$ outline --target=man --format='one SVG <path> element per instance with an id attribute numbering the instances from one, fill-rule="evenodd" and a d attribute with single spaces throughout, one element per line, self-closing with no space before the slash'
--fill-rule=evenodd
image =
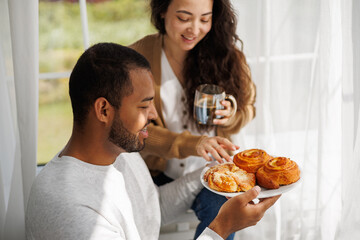
<path id="1" fill-rule="evenodd" d="M 110 43 L 101 43 L 89 48 L 79 59 L 70 77 L 69 90 L 73 110 L 74 122 L 72 136 L 67 144 L 45 167 L 38 175 L 31 190 L 26 217 L 26 231 L 28 239 L 158 239 L 161 224 L 168 223 L 180 213 L 189 208 L 195 196 L 202 188 L 199 178 L 199 170 L 159 188 L 155 187 L 145 164 L 138 152 L 143 149 L 148 134 L 146 128 L 150 121 L 156 118 L 157 114 L 153 104 L 154 92 L 152 75 L 148 63 L 142 55 L 126 47 Z M 269 207 L 274 204 L 278 197 L 266 199 L 255 205 L 248 203 L 258 195 L 259 188 L 257 187 L 242 195 L 231 199 L 221 208 L 217 217 L 198 239 L 223 239 L 233 232 L 257 223 Z"/>

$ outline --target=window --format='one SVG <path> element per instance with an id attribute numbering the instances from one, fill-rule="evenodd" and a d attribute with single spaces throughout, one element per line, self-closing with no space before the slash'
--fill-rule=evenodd
<path id="1" fill-rule="evenodd" d="M 91 45 L 100 42 L 112 42 L 127 45 L 156 30 L 151 25 L 148 7 L 148 1 L 140 0 L 51 0 L 39 0 L 39 68 L 40 73 L 39 86 L 38 161 L 38 165 L 44 165 L 65 145 L 71 134 L 72 124 L 72 113 L 70 101 L 68 94 L 68 82 L 71 71 L 81 53 Z"/>

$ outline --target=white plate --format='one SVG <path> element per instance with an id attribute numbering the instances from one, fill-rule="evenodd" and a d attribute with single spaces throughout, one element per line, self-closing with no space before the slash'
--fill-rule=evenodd
<path id="1" fill-rule="evenodd" d="M 300 184 L 301 180 L 301 176 L 300 179 L 296 182 L 292 184 L 283 186 L 281 186 L 277 189 L 270 189 L 262 188 L 261 186 L 261 191 L 258 196 L 257 198 L 266 198 L 279 195 L 289 191 L 293 189 Z M 209 167 L 205 167 L 201 173 L 200 178 L 201 182 L 205 188 L 206 187 L 209 190 L 217 194 L 227 197 L 234 197 L 238 195 L 245 193 L 243 192 L 230 193 L 226 192 L 221 192 L 211 189 L 206 181 L 204 181 L 203 177 L 205 173 L 210 167 L 208 166 Z M 301 170 L 300 168 L 300 172 L 301 174 Z"/>

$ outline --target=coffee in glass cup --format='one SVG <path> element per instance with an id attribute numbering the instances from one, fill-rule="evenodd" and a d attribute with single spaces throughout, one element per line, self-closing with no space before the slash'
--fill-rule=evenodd
<path id="1" fill-rule="evenodd" d="M 203 125 L 214 125 L 213 120 L 215 119 L 219 119 L 223 118 L 223 116 L 215 114 L 215 110 L 224 109 L 224 106 L 220 103 L 224 100 L 229 100 L 232 104 L 234 110 L 236 111 L 236 100 L 232 95 L 226 94 L 224 89 L 220 86 L 212 84 L 204 84 L 197 87 L 195 95 L 194 104 L 194 117 L 197 123 Z"/>

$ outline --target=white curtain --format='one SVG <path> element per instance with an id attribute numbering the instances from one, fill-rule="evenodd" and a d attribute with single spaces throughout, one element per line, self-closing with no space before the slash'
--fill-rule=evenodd
<path id="1" fill-rule="evenodd" d="M 296 189 L 284 194 L 279 201 L 264 217 L 258 225 L 239 232 L 235 238 L 242 239 L 360 239 L 360 209 L 357 203 L 360 198 L 360 116 L 360 5 L 358 0 L 232 0 L 238 14 L 238 33 L 244 44 L 244 51 L 249 60 L 254 80 L 257 86 L 257 117 L 234 139 L 243 149 L 257 147 L 265 149 L 271 154 L 287 156 L 298 162 L 302 170 L 302 182 Z M 36 167 L 38 94 L 38 0 L 0 0 L 0 205 L 0 239 L 25 239 L 24 213 L 31 184 L 35 176 Z"/>
<path id="2" fill-rule="evenodd" d="M 38 91 L 38 0 L 0 0 L 0 115 L 0 151 L 1 155 L 0 162 L 0 239 L 12 240 L 25 239 L 25 228 L 24 219 L 27 200 L 32 182 L 35 176 L 36 168 L 37 133 Z"/>
<path id="3" fill-rule="evenodd" d="M 239 134 L 234 139 L 243 149 L 254 148 L 262 148 L 274 155 L 280 155 L 289 157 L 297 162 L 302 170 L 301 183 L 297 188 L 283 195 L 275 206 L 267 213 L 259 224 L 237 233 L 236 239 L 256 239 L 360 239 L 360 209 L 357 204 L 360 197 L 360 132 L 359 102 L 360 96 L 360 17 L 360 5 L 359 0 L 234 0 L 233 4 L 238 14 L 238 35 L 243 40 L 245 53 L 251 68 L 253 79 L 257 86 L 257 117 Z"/>

